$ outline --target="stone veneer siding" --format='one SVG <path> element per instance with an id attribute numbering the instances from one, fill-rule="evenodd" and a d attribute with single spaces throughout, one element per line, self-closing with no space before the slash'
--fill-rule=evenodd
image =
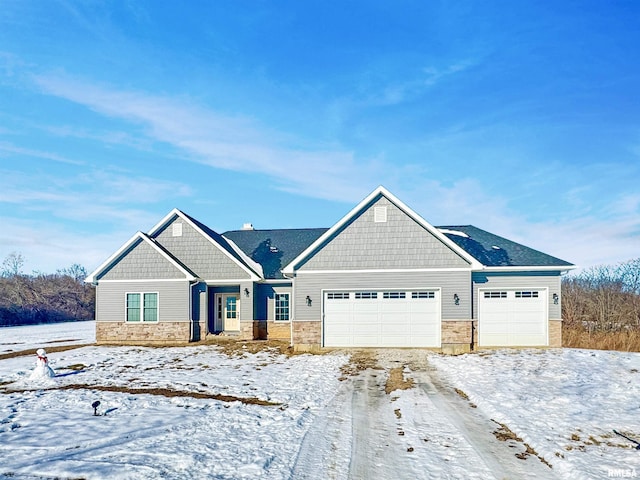
<path id="1" fill-rule="evenodd" d="M 441 326 L 442 330 L 441 339 L 442 344 L 447 344 L 451 343 L 460 344 L 465 344 L 470 345 L 473 341 L 472 335 L 473 333 L 472 321 L 443 321 Z"/>
<path id="2" fill-rule="evenodd" d="M 99 344 L 127 344 L 131 345 L 140 344 L 173 344 L 186 343 L 191 340 L 191 322 L 185 322 L 134 323 L 119 322 L 96 322 L 96 342 Z"/>
<path id="3" fill-rule="evenodd" d="M 246 340 L 254 340 L 254 321 L 252 320 L 250 321 L 240 321 L 240 332 L 239 339 Z"/>
<path id="4" fill-rule="evenodd" d="M 470 321 L 442 321 L 441 328 L 441 348 L 444 353 L 462 353 L 471 351 L 473 347 L 473 322 L 469 320 Z"/>
<path id="5" fill-rule="evenodd" d="M 289 342 L 291 341 L 291 326 L 290 322 L 273 321 L 269 321 L 266 323 L 267 333 L 267 338 L 271 340 L 281 340 Z"/>
<path id="6" fill-rule="evenodd" d="M 305 321 L 303 322 L 293 322 L 293 335 L 292 342 L 296 350 L 302 350 L 315 349 L 320 347 L 322 342 L 321 341 L 322 321 Z"/>
<path id="7" fill-rule="evenodd" d="M 549 336 L 549 347 L 557 348 L 562 347 L 562 320 L 549 320 L 548 332 Z"/>

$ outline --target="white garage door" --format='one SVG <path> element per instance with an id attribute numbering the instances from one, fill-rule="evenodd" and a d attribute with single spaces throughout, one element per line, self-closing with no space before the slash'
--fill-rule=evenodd
<path id="1" fill-rule="evenodd" d="M 479 297 L 478 342 L 479 346 L 548 346 L 548 336 L 547 291 L 542 289 L 500 290 L 480 290 Z"/>
<path id="2" fill-rule="evenodd" d="M 440 290 L 395 291 L 371 290 L 369 291 L 330 291 L 324 293 L 324 322 L 323 326 L 324 346 L 331 347 L 440 347 Z"/>

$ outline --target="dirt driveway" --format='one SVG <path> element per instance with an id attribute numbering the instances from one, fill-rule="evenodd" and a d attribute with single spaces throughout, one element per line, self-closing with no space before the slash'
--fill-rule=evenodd
<path id="1" fill-rule="evenodd" d="M 367 350 L 353 352 L 351 366 L 345 370 L 344 380 L 330 405 L 322 412 L 318 412 L 303 442 L 292 473 L 292 479 L 438 479 L 442 478 L 515 479 L 529 478 L 556 479 L 552 468 L 525 443 L 510 431 L 507 425 L 502 425 L 485 416 L 466 399 L 464 393 L 443 382 L 429 363 L 427 353 L 413 350 Z"/>

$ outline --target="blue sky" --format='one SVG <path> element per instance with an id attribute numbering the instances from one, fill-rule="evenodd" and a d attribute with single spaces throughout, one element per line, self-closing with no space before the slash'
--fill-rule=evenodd
<path id="1" fill-rule="evenodd" d="M 385 186 L 433 225 L 471 224 L 583 266 L 612 264 L 640 256 L 640 5 L 637 1 L 487 2 L 468 1 L 210 2 L 4 0 L 0 16 L 0 261 L 15 250 L 26 258 L 25 271 L 51 272 L 78 262 L 92 271 L 138 230 L 147 231 L 175 206 L 222 233 L 251 221 L 256 228 L 330 227 L 379 184 Z"/>

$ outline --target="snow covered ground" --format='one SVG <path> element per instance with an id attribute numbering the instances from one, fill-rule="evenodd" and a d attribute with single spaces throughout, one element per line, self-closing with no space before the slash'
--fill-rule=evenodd
<path id="1" fill-rule="evenodd" d="M 81 322 L 71 322 L 59 323 L 51 325 L 36 325 L 12 327 L 0 327 L 0 355 L 12 352 L 40 348 L 46 348 L 52 346 L 57 346 L 81 344 L 89 344 L 95 342 L 95 321 L 83 321 Z"/>
<path id="2" fill-rule="evenodd" d="M 36 358 L 29 355 L 0 360 L 0 478 L 133 478 L 303 479 L 536 478 L 602 478 L 640 474 L 640 453 L 626 440 L 612 434 L 614 428 L 640 438 L 640 354 L 572 350 L 499 351 L 450 357 L 414 350 L 368 351 L 369 360 L 360 366 L 343 351 L 324 355 L 283 355 L 274 349 L 226 354 L 220 346 L 199 346 L 160 348 L 87 346 L 48 355 L 57 376 L 53 379 L 29 380 Z M 67 339 L 89 344 L 94 337 L 83 323 L 0 329 L 0 348 L 18 350 L 62 344 L 49 342 Z M 385 392 L 391 370 L 403 368 L 405 379 L 415 381 L 413 388 Z M 92 402 L 101 401 L 95 417 Z M 507 442 L 496 438 L 509 431 Z"/>
<path id="3" fill-rule="evenodd" d="M 496 421 L 505 424 L 550 463 L 559 478 L 579 479 L 608 478 L 627 475 L 632 478 L 640 475 L 640 451 L 632 448 L 633 444 L 613 433 L 614 429 L 640 441 L 640 354 L 604 351 L 569 349 L 548 350 L 506 350 L 453 357 L 435 356 L 429 360 L 438 370 L 440 376 L 465 393 L 477 408 Z"/>

